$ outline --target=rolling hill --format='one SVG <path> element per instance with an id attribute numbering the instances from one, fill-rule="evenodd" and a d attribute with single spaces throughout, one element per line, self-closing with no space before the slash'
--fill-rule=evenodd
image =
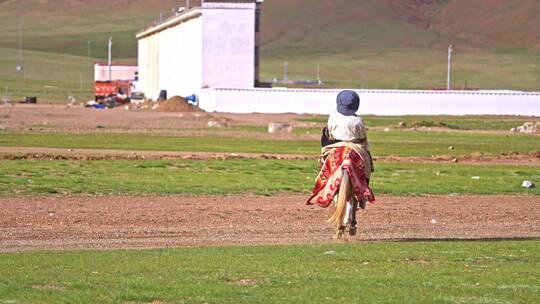
<path id="1" fill-rule="evenodd" d="M 418 88 L 441 87 L 446 83 L 446 52 L 448 44 L 454 44 L 454 86 L 465 86 L 492 89 L 540 90 L 540 17 L 540 2 L 533 0 L 328 0 L 268 0 L 263 4 L 261 76 L 265 79 L 282 78 L 283 62 L 289 62 L 290 78 L 313 79 L 320 64 L 322 80 L 336 82 L 342 87 L 387 88 Z M 38 95 L 46 98 L 64 100 L 71 94 L 87 99 L 90 94 L 92 78 L 92 62 L 106 58 L 107 37 L 112 36 L 114 57 L 117 62 L 136 62 L 137 45 L 134 37 L 135 33 L 163 15 L 167 18 L 172 8 L 185 5 L 185 1 L 167 0 L 92 0 L 0 0 L 0 92 L 6 89 L 13 96 Z M 18 62 L 24 62 L 25 73 L 16 72 L 15 67 Z M 19 55 L 18 48 L 21 33 L 23 53 Z"/>

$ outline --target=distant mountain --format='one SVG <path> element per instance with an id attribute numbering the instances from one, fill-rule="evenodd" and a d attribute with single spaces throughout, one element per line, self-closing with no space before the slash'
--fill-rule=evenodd
<path id="1" fill-rule="evenodd" d="M 364 47 L 360 40 L 380 45 L 388 45 L 397 41 L 408 42 L 402 38 L 412 39 L 410 43 L 430 46 L 434 42 L 450 42 L 457 39 L 470 46 L 483 46 L 517 48 L 540 48 L 540 1 L 534 0 L 365 0 L 358 1 L 338 0 L 329 1 L 319 0 L 272 0 L 265 3 L 264 41 L 271 47 L 273 42 L 289 43 L 301 39 L 311 39 L 316 46 L 321 42 L 335 40 L 338 36 L 344 45 L 356 44 L 360 47 Z M 397 35 L 388 35 L 393 32 Z"/>
<path id="2" fill-rule="evenodd" d="M 490 46 L 513 48 L 534 48 L 540 51 L 540 1 L 536 0 L 452 0 L 447 3 L 435 17 L 435 28 L 443 34 L 452 37 L 458 37 L 464 39 L 469 43 Z"/>
<path id="3" fill-rule="evenodd" d="M 291 0 L 268 0 L 263 3 L 261 60 L 262 78 L 282 78 L 284 61 L 289 63 L 290 78 L 314 79 L 319 64 L 323 81 L 338 82 L 337 86 L 391 88 L 423 88 L 444 86 L 446 79 L 446 50 L 449 44 L 454 44 L 454 79 L 456 86 L 540 90 L 540 1 L 535 0 Z M 113 36 L 115 60 L 134 62 L 137 54 L 135 33 L 161 17 L 169 17 L 172 9 L 186 5 L 184 0 L 0 0 L 0 53 L 13 59 L 0 61 L 0 74 L 5 71 L 5 81 L 14 82 L 12 65 L 22 29 L 24 50 L 33 52 L 34 59 L 55 55 L 58 61 L 62 61 L 62 56 L 78 56 L 92 61 L 106 58 L 107 37 Z M 30 78 L 48 80 L 37 69 L 28 73 Z M 71 73 L 64 81 L 73 81 Z M 77 57 L 70 57 L 76 63 Z M 92 75 L 85 70 L 84 75 Z"/>
<path id="4" fill-rule="evenodd" d="M 263 43 L 270 49 L 284 46 L 296 49 L 305 46 L 318 48 L 322 45 L 341 53 L 340 46 L 367 48 L 366 42 L 376 46 L 391 46 L 397 43 L 423 46 L 459 38 L 469 46 L 473 45 L 515 48 L 540 48 L 540 0 L 390 0 L 267 0 L 263 7 Z M 34 45 L 31 38 L 52 37 L 58 36 L 70 43 L 85 45 L 89 39 L 107 36 L 112 33 L 134 33 L 158 19 L 160 15 L 167 17 L 172 9 L 185 5 L 185 1 L 171 0 L 91 0 L 0 0 L 0 35 L 3 39 L 0 45 L 14 47 L 21 21 L 29 41 L 27 48 L 38 50 L 43 49 L 55 52 L 77 53 L 86 55 L 83 51 L 59 46 L 45 46 L 56 42 L 54 38 L 47 43 L 42 41 Z M 135 56 L 135 39 L 129 36 L 132 41 L 128 46 L 130 56 Z M 190 0 L 193 5 L 198 1 Z"/>

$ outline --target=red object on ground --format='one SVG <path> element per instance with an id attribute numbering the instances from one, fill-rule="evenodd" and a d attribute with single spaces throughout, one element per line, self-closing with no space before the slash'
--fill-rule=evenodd
<path id="1" fill-rule="evenodd" d="M 117 94 L 121 91 L 122 94 L 129 95 L 131 92 L 131 81 L 94 81 L 94 94 L 97 99 L 101 98 L 106 97 L 112 94 Z"/>
<path id="2" fill-rule="evenodd" d="M 331 203 L 334 196 L 339 190 L 343 174 L 348 174 L 354 195 L 360 200 L 366 197 L 371 202 L 375 201 L 374 195 L 367 183 L 365 171 L 365 164 L 363 158 L 353 149 L 346 146 L 335 148 L 325 160 L 322 166 L 312 193 L 307 202 L 308 205 L 316 204 L 326 209 Z"/>

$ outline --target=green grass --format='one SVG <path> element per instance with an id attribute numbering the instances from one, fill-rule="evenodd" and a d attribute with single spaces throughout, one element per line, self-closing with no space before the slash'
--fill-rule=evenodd
<path id="1" fill-rule="evenodd" d="M 93 95 L 93 61 L 96 59 L 69 55 L 58 56 L 57 54 L 38 51 L 24 51 L 23 55 L 25 59 L 24 74 L 16 71 L 17 57 L 17 49 L 8 49 L 0 47 L 0 100 L 5 99 L 6 95 L 10 101 L 17 101 L 24 100 L 24 96 L 38 96 L 38 103 L 56 102 L 68 103 L 68 96 L 75 96 L 78 101 L 86 101 L 91 99 Z"/>
<path id="2" fill-rule="evenodd" d="M 320 144 L 318 140 L 276 140 L 245 137 L 240 138 L 220 136 L 192 137 L 134 134 L 117 134 L 104 131 L 90 134 L 38 133 L 0 133 L 0 146 L 19 147 L 77 148 L 136 150 L 165 151 L 215 152 L 275 153 L 290 154 L 309 154 L 316 155 L 320 153 Z M 427 132 L 395 131 L 386 132 L 373 130 L 369 132 L 369 138 L 373 155 L 384 156 L 392 155 L 403 156 L 417 156 L 448 155 L 457 156 L 478 153 L 490 155 L 498 155 L 511 152 L 528 153 L 538 150 L 540 137 L 533 135 L 509 134 L 484 134 L 449 132 Z"/>
<path id="3" fill-rule="evenodd" d="M 261 75 L 263 79 L 283 78 L 283 63 L 289 62 L 289 79 L 316 79 L 317 65 L 320 65 L 321 77 L 323 81 L 339 82 L 342 87 L 400 89 L 446 87 L 446 74 L 447 48 L 450 43 L 454 45 L 452 86 L 456 88 L 464 86 L 487 89 L 507 88 L 539 91 L 540 69 L 537 50 L 525 47 L 517 48 L 512 43 L 511 51 L 501 52 L 500 48 L 488 47 L 489 43 L 483 45 L 441 33 L 435 21 L 431 29 L 405 22 L 389 1 L 365 0 L 353 2 L 341 0 L 330 4 L 321 0 L 311 1 L 309 13 L 301 0 L 276 1 L 264 6 Z M 504 20 L 510 20 L 521 5 L 517 5 L 510 9 L 500 12 Z M 468 2 L 465 6 L 472 12 L 479 10 Z M 491 36 L 486 33 L 476 33 L 481 37 Z M 407 1 L 390 1 L 394 3 L 407 3 Z M 463 15 L 458 15 L 453 18 L 458 20 Z M 470 32 L 462 29 L 455 32 Z M 497 24 L 501 29 L 507 26 Z M 482 10 L 487 14 L 490 10 Z M 507 33 L 512 37 L 518 36 Z"/>
<path id="4" fill-rule="evenodd" d="M 253 193 L 260 195 L 272 195 L 278 193 L 300 193 L 308 195 L 314 186 L 314 181 L 319 169 L 316 161 L 246 160 L 202 161 L 160 161 L 125 160 L 111 161 L 2 161 L 0 168 L 0 195 L 6 196 L 21 195 L 49 195 L 167 195 L 171 194 L 200 195 L 212 194 L 217 195 Z M 372 177 L 371 186 L 377 194 L 408 195 L 449 194 L 523 194 L 540 195 L 540 189 L 525 189 L 521 187 L 522 180 L 540 181 L 540 167 L 510 166 L 493 166 L 445 164 L 376 163 L 376 171 Z M 473 176 L 480 176 L 480 180 L 472 179 Z"/>
<path id="5" fill-rule="evenodd" d="M 0 303 L 149 303 L 154 301 L 162 303 L 468 303 L 540 303 L 540 241 L 511 241 L 506 242 L 437 242 L 344 244 L 211 248 L 195 248 L 129 251 L 88 251 L 42 252 L 0 254 Z"/>
<path id="6" fill-rule="evenodd" d="M 323 48 L 327 45 L 321 44 L 319 48 L 308 48 L 300 50 L 290 47 L 269 50 L 262 48 L 261 78 L 268 81 L 283 78 L 283 62 L 289 62 L 289 79 L 316 79 L 317 64 L 320 65 L 322 82 L 337 83 L 329 87 L 372 89 L 426 89 L 446 87 L 446 75 L 447 46 L 439 45 L 428 47 L 407 47 L 398 44 L 379 48 L 368 46 L 348 49 L 331 53 Z M 498 54 L 491 50 L 478 47 L 472 49 L 464 48 L 454 58 L 452 87 L 458 89 L 465 87 L 480 89 L 507 89 L 531 91 L 540 91 L 538 86 L 540 67 L 538 51 L 522 54 Z"/>
<path id="7" fill-rule="evenodd" d="M 539 150 L 540 137 L 535 135 L 505 134 L 486 134 L 470 133 L 448 132 L 413 132 L 407 131 L 392 131 L 388 132 L 378 131 L 370 131 L 368 135 L 373 154 L 383 156 L 389 155 L 410 156 L 420 156 L 449 155 L 456 156 L 474 154 L 499 155 L 512 152 L 526 153 Z"/>
<path id="8" fill-rule="evenodd" d="M 269 140 L 252 138 L 216 137 L 212 136 L 204 137 L 187 137 L 152 135 L 137 135 L 104 133 L 86 134 L 39 133 L 0 133 L 0 146 L 29 147 L 74 148 L 114 149 L 133 150 L 172 151 L 230 152 L 275 153 L 294 153 L 298 154 L 307 153 L 313 154 L 320 152 L 316 142 L 312 141 Z"/>
<path id="9" fill-rule="evenodd" d="M 262 195 L 268 195 L 280 192 L 301 192 L 313 186 L 312 182 L 317 173 L 317 165 L 313 162 L 256 161 L 250 160 L 230 160 L 228 161 L 64 161 L 56 162 L 40 161 L 14 161 L 4 162 L 0 169 L 0 193 L 7 195 L 30 194 L 67 194 L 82 195 L 89 194 L 110 195 L 129 194 L 133 195 L 144 194 L 185 194 L 189 195 L 254 193 Z"/>
<path id="10" fill-rule="evenodd" d="M 362 117 L 367 127 L 397 127 L 400 122 L 404 122 L 407 127 L 445 127 L 450 129 L 469 130 L 502 130 L 507 131 L 521 125 L 525 122 L 530 121 L 538 121 L 538 118 L 528 117 L 529 118 L 486 116 L 396 116 L 375 116 L 367 115 Z M 329 116 L 321 115 L 319 116 L 297 118 L 298 121 L 326 124 Z"/>
<path id="11" fill-rule="evenodd" d="M 467 165 L 433 164 L 377 163 L 376 171 L 372 177 L 372 186 L 375 192 L 396 195 L 454 194 L 478 194 L 482 195 L 493 194 L 529 194 L 540 195 L 540 189 L 525 189 L 521 187 L 522 180 L 531 180 L 540 181 L 540 167 L 530 167 L 486 165 Z M 480 177 L 480 179 L 473 179 L 473 177 Z"/>

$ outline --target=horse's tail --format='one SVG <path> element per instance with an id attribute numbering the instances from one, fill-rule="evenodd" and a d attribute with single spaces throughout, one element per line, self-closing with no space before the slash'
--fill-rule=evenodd
<path id="1" fill-rule="evenodd" d="M 349 180 L 349 175 L 347 171 L 343 169 L 343 174 L 338 195 L 336 209 L 332 215 L 328 220 L 328 222 L 332 223 L 339 229 L 340 226 L 343 225 L 343 221 L 346 213 L 346 208 L 348 199 L 350 195 L 351 190 L 351 186 Z"/>

